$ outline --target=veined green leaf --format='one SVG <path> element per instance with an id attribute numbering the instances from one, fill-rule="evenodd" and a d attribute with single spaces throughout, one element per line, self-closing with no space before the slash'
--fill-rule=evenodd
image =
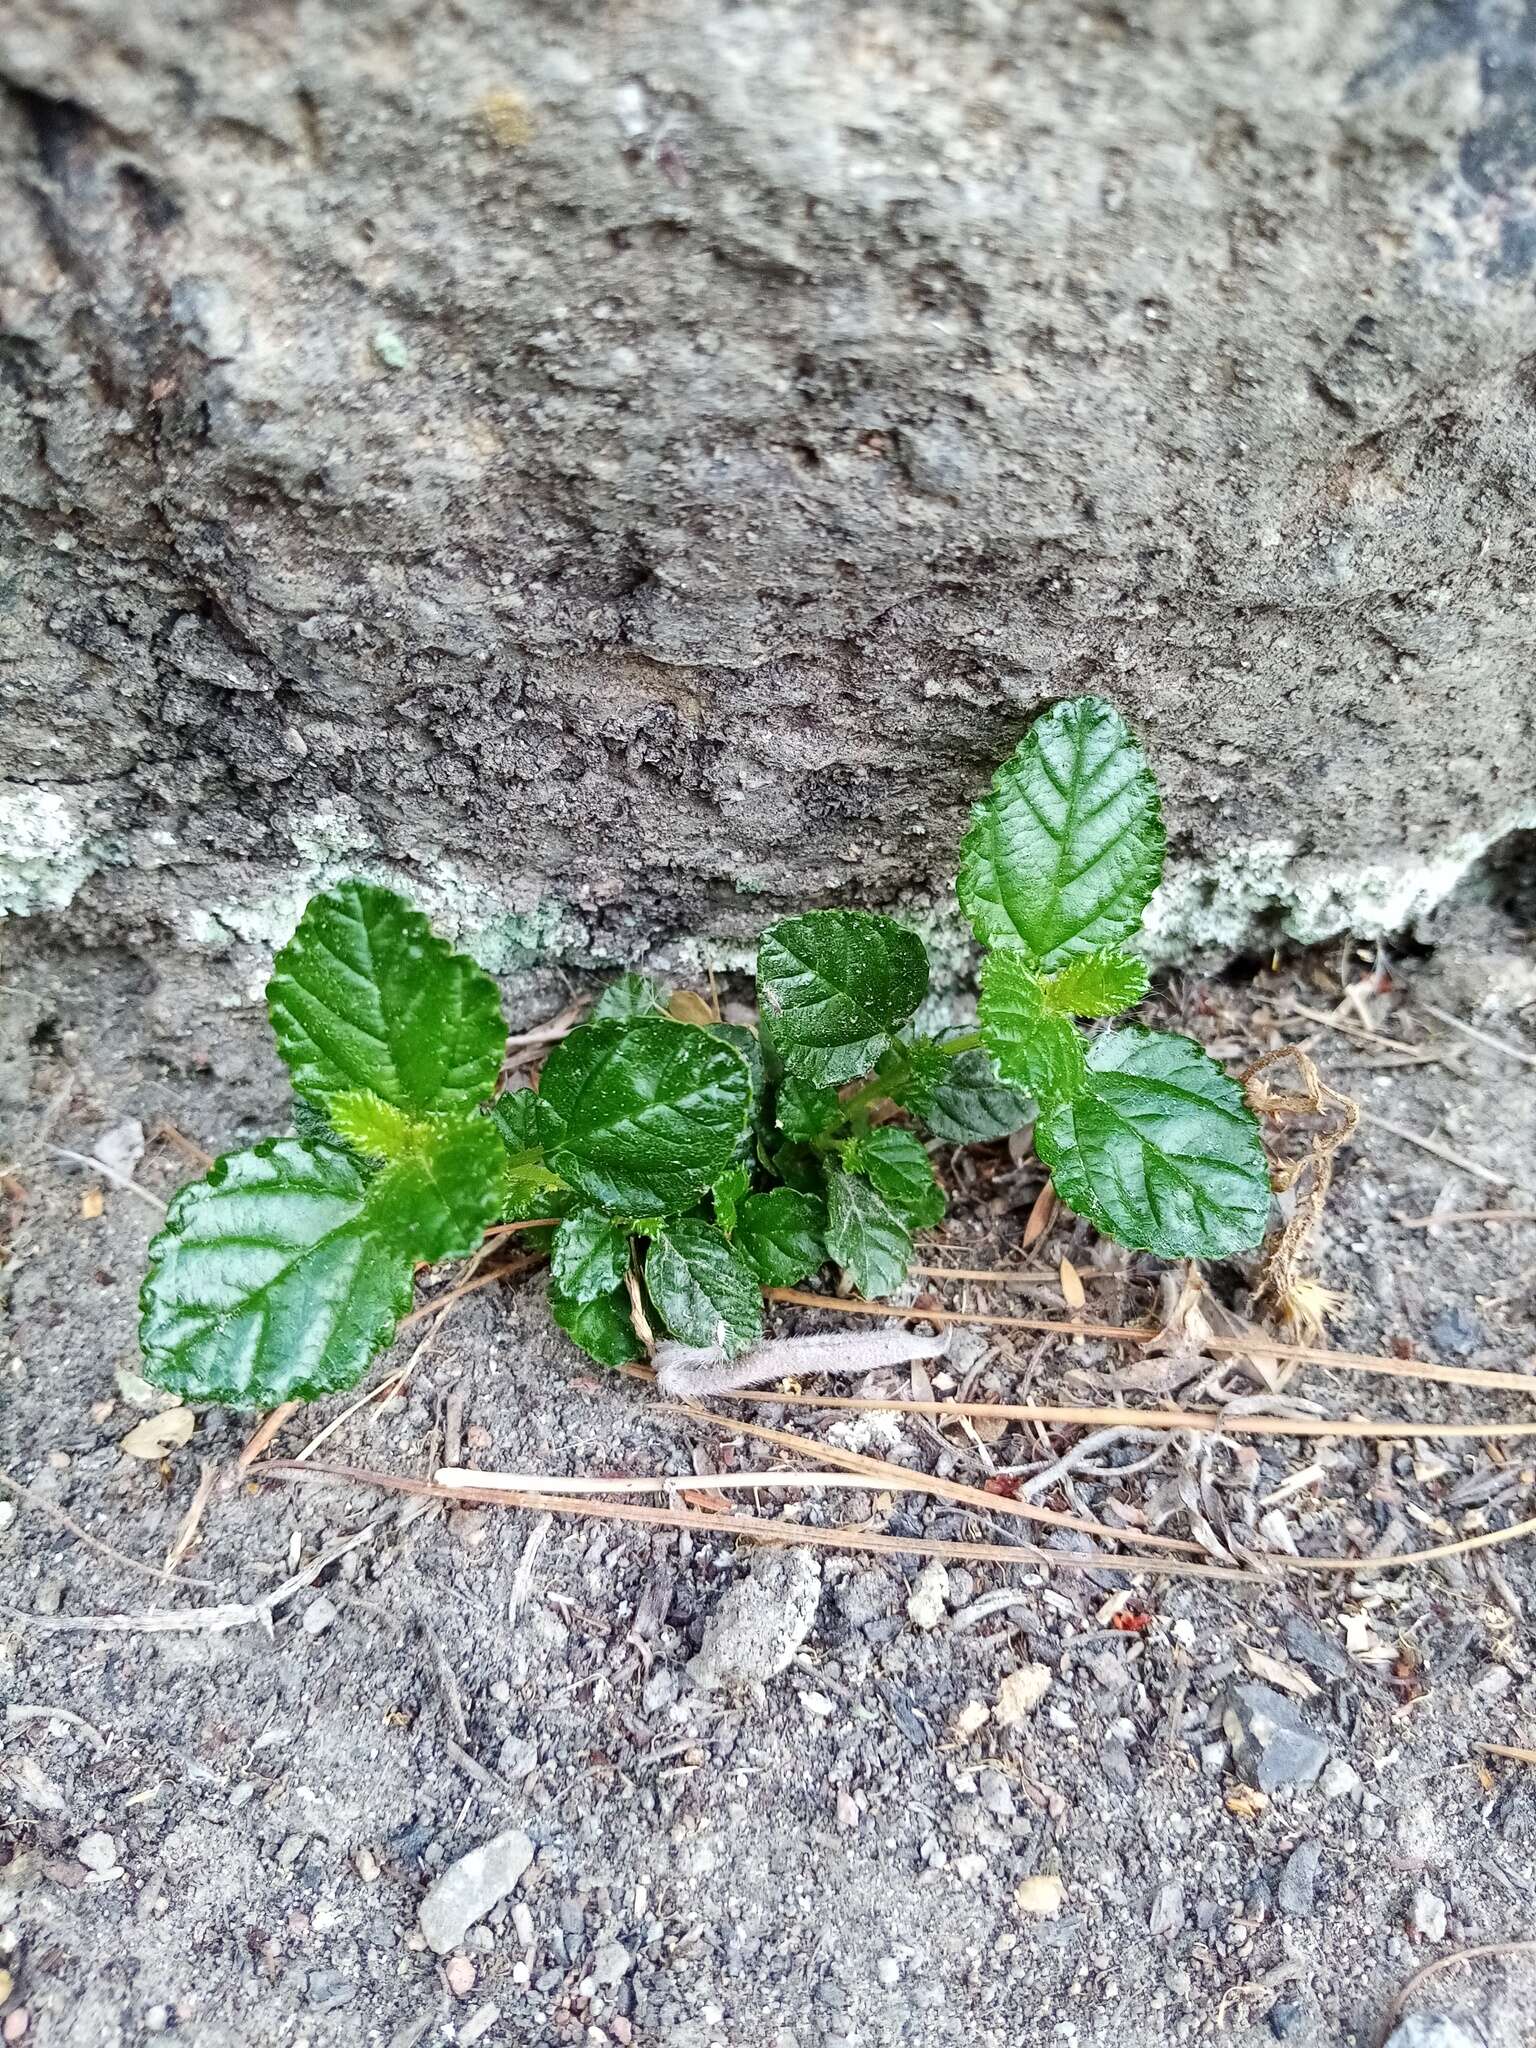
<path id="1" fill-rule="evenodd" d="M 554 1321 L 583 1352 L 602 1364 L 615 1369 L 644 1357 L 644 1349 L 633 1327 L 627 1290 L 622 1285 L 592 1301 L 580 1302 L 567 1297 L 552 1285 L 548 1296 Z"/>
<path id="2" fill-rule="evenodd" d="M 1028 1091 L 1043 1107 L 1071 1098 L 1082 1084 L 1086 1042 L 1072 1019 L 1052 1014 L 1046 1009 L 1042 981 L 1018 950 L 1004 949 L 988 955 L 983 964 L 979 1012 L 980 1032 L 1004 1080 Z"/>
<path id="3" fill-rule="evenodd" d="M 841 1104 L 836 1090 L 789 1075 L 780 1083 L 777 1091 L 776 1110 L 778 1128 L 792 1141 L 811 1141 L 832 1125 L 840 1114 Z"/>
<path id="4" fill-rule="evenodd" d="M 481 1115 L 466 1117 L 439 1116 L 428 1120 L 421 1129 L 415 1149 L 389 1163 L 369 1186 L 368 1213 L 412 1259 L 432 1263 L 474 1252 L 502 1205 L 506 1170 L 505 1152 L 493 1124 Z"/>
<path id="5" fill-rule="evenodd" d="M 539 1115 L 549 1165 L 597 1205 L 625 1214 L 678 1212 L 695 1202 L 731 1163 L 748 1118 L 750 1091 L 746 1067 L 738 1053 L 700 1029 L 660 1018 L 625 1023 L 606 1022 L 579 1028 L 554 1047 L 542 1071 Z"/>
<path id="6" fill-rule="evenodd" d="M 1147 903 L 1161 878 L 1165 838 L 1156 783 L 1138 745 L 1112 705 L 1086 695 L 1056 705 L 1035 722 L 1010 759 L 999 769 L 990 795 L 974 807 L 956 884 L 959 901 L 979 940 L 986 946 L 1021 948 L 1035 965 L 1049 971 L 1128 936 L 1138 928 Z"/>
<path id="7" fill-rule="evenodd" d="M 321 1145 L 345 1152 L 351 1157 L 365 1179 L 370 1178 L 379 1170 L 380 1158 L 358 1152 L 346 1142 L 336 1130 L 323 1110 L 296 1094 L 289 1109 L 294 1136 L 301 1141 L 313 1145 Z"/>
<path id="8" fill-rule="evenodd" d="M 652 1239 L 646 1256 L 645 1277 L 650 1300 L 669 1331 L 683 1343 L 699 1347 L 718 1346 L 730 1357 L 758 1339 L 762 1330 L 761 1294 L 755 1272 L 713 1225 L 690 1217 L 667 1221 L 661 1233 Z"/>
<path id="9" fill-rule="evenodd" d="M 911 1229 L 928 1228 L 940 1221 L 946 1210 L 945 1194 L 938 1184 L 927 1151 L 912 1133 L 887 1124 L 853 1140 L 842 1150 L 846 1168 L 866 1175 L 901 1220 Z"/>
<path id="10" fill-rule="evenodd" d="M 953 1143 L 984 1142 L 1007 1136 L 1033 1121 L 1037 1109 L 1029 1094 L 1010 1087 L 1000 1078 L 990 1054 L 981 1047 L 951 1056 L 934 1047 L 935 1058 L 914 1059 L 912 1074 L 892 1098 L 916 1116 L 936 1136 Z M 923 1052 L 922 1045 L 912 1048 L 915 1054 Z"/>
<path id="11" fill-rule="evenodd" d="M 1270 1183 L 1258 1126 L 1237 1084 L 1190 1039 L 1129 1026 L 1091 1041 L 1081 1093 L 1044 1113 L 1036 1126 L 1035 1145 L 1063 1201 L 1107 1234 L 1130 1247 L 1169 1257 L 1221 1257 L 1261 1243 L 1270 1210 Z"/>
<path id="12" fill-rule="evenodd" d="M 836 1171 L 828 1176 L 828 1219 L 826 1237 L 828 1253 L 846 1271 L 861 1295 L 871 1299 L 893 1292 L 906 1277 L 913 1247 L 909 1231 L 882 1194 L 861 1176 Z"/>
<path id="13" fill-rule="evenodd" d="M 826 1206 L 820 1199 L 783 1185 L 749 1197 L 742 1203 L 734 1242 L 764 1286 L 794 1286 L 818 1268 L 826 1258 Z"/>
<path id="14" fill-rule="evenodd" d="M 420 1145 L 423 1123 L 366 1090 L 341 1092 L 329 1099 L 329 1121 L 337 1137 L 351 1150 L 375 1157 L 394 1158 Z"/>
<path id="15" fill-rule="evenodd" d="M 505 1028 L 496 984 L 472 960 L 449 949 L 419 912 L 388 890 L 354 880 L 311 900 L 292 939 L 278 954 L 266 999 L 278 1047 L 299 1092 L 327 1109 L 336 1095 L 366 1090 L 412 1116 L 474 1108 L 494 1089 L 505 1047 Z"/>
<path id="16" fill-rule="evenodd" d="M 856 911 L 823 911 L 783 920 L 770 927 L 760 942 L 757 977 L 760 1010 L 780 1058 L 791 1072 L 826 1086 L 847 1081 L 871 1069 L 888 1044 L 893 1030 L 911 1015 L 928 991 L 928 962 L 919 937 L 886 917 Z"/>
<path id="17" fill-rule="evenodd" d="M 721 1022 L 716 1022 L 704 1027 L 709 1035 L 738 1053 L 747 1069 L 749 1084 L 749 1125 L 738 1142 L 737 1159 L 748 1162 L 754 1157 L 757 1137 L 771 1129 L 768 1119 L 768 1084 L 765 1054 L 757 1033 L 744 1026 Z"/>
<path id="18" fill-rule="evenodd" d="M 648 977 L 632 971 L 621 975 L 603 991 L 593 1008 L 589 1021 L 621 1021 L 662 1014 L 666 1004 L 665 993 Z"/>
<path id="19" fill-rule="evenodd" d="M 752 1173 L 750 1166 L 743 1163 L 733 1166 L 712 1185 L 711 1194 L 716 1223 L 729 1239 L 736 1227 L 739 1205 L 751 1187 Z"/>
<path id="20" fill-rule="evenodd" d="M 506 1092 L 497 1097 L 491 1106 L 490 1114 L 508 1152 L 514 1156 L 540 1151 L 543 1141 L 539 1117 L 540 1097 L 531 1087 Z"/>
<path id="21" fill-rule="evenodd" d="M 1045 1007 L 1055 1015 L 1069 1017 L 1112 1017 L 1144 1000 L 1150 982 L 1146 965 L 1139 957 L 1112 948 L 1080 956 L 1043 981 Z"/>
<path id="22" fill-rule="evenodd" d="M 585 1211 L 563 1221 L 555 1235 L 550 1272 L 555 1288 L 570 1301 L 584 1305 L 622 1288 L 628 1262 L 629 1232 L 599 1212 Z"/>
<path id="23" fill-rule="evenodd" d="M 205 1179 L 184 1188 L 172 1199 L 164 1228 L 152 1243 L 141 1298 L 141 1338 L 149 1380 L 188 1399 L 264 1408 L 343 1390 L 357 1382 L 374 1354 L 392 1342 L 397 1321 L 411 1303 L 413 1255 L 396 1235 L 392 1196 L 377 1205 L 373 1193 L 388 1176 L 366 1179 L 346 1153 L 293 1140 L 273 1140 L 219 1159 Z"/>

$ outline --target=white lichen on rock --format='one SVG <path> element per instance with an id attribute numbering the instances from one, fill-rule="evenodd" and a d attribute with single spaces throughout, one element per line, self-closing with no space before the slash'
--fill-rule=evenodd
<path id="1" fill-rule="evenodd" d="M 94 842 L 73 804 L 60 792 L 31 784 L 0 782 L 0 917 L 66 909 L 84 882 L 104 863 L 105 851 Z"/>

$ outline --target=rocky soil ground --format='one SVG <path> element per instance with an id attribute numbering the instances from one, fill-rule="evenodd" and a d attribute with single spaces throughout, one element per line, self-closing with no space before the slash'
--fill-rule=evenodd
<path id="1" fill-rule="evenodd" d="M 1017 1566 L 750 1545 L 712 1527 L 718 1472 L 775 1462 L 761 1441 L 664 1413 L 650 1389 L 590 1370 L 549 1323 L 538 1277 L 481 1290 L 410 1334 L 375 1385 L 435 1329 L 400 1390 L 345 1417 L 343 1400 L 291 1418 L 267 1457 L 291 1457 L 333 1424 L 316 1461 L 418 1480 L 448 1459 L 514 1471 L 673 1473 L 702 1516 L 693 1529 L 450 1506 L 331 1475 L 298 1480 L 239 1462 L 256 1419 L 215 1411 L 166 1423 L 135 1371 L 134 1298 L 146 1240 L 190 1158 L 283 1126 L 284 1087 L 255 1012 L 218 1008 L 214 970 L 158 986 L 126 955 L 50 956 L 23 933 L 3 968 L 7 1328 L 0 1370 L 0 2035 L 49 2048 L 143 2044 L 584 2044 L 584 2048 L 1104 2047 L 1139 2040 L 1375 2048 L 1419 1966 L 1536 1935 L 1536 1767 L 1480 1749 L 1536 1745 L 1535 1553 L 1521 1541 L 1424 1565 L 1396 1560 L 1533 1514 L 1529 1442 L 1112 1434 L 1063 1467 L 1081 1432 L 754 1404 L 730 1413 L 959 1480 L 1011 1471 L 1024 1500 L 1191 1542 L 1217 1566 L 1277 1547 L 1362 1561 L 1330 1576 L 1150 1577 L 1069 1565 L 1076 1538 L 891 1486 L 730 1495 L 731 1509 L 924 1541 L 1022 1545 Z M 1536 959 L 1518 922 L 1471 911 L 1432 949 L 1340 951 L 1164 987 L 1160 1006 L 1233 1062 L 1300 1040 L 1368 1113 L 1343 1159 L 1311 1263 L 1347 1300 L 1333 1344 L 1473 1368 L 1531 1370 L 1536 1336 L 1536 1224 L 1420 1218 L 1536 1207 Z M 1200 1355 L 1201 1328 L 1250 1329 L 1252 1269 L 1216 1268 L 1161 1353 L 983 1327 L 962 1329 L 927 1381 L 983 1400 L 1301 1402 L 1310 1415 L 1514 1420 L 1531 1407 L 1523 1392 L 1333 1372 Z M 1041 1173 L 1017 1144 L 946 1162 L 955 1202 L 931 1263 L 1027 1269 L 1039 1279 L 1007 1290 L 928 1279 L 935 1301 L 1061 1316 L 1063 1257 L 1111 1322 L 1178 1304 L 1185 1277 L 1102 1246 L 1068 1216 L 1021 1250 Z M 1408 1994 L 1400 2048 L 1515 2048 L 1532 2040 L 1536 1965 L 1519 1953 L 1453 1963 Z M 544 984 L 520 994 L 524 1017 L 562 998 Z M 197 1509 L 173 1578 L 161 1568 Z"/>

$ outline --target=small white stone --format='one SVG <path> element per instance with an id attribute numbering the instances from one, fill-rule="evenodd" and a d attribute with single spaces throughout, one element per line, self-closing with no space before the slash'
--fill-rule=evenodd
<path id="1" fill-rule="evenodd" d="M 103 1831 L 93 1831 L 82 1838 L 76 1847 L 76 1858 L 88 1869 L 99 1874 L 105 1874 L 118 1869 L 118 1853 L 116 1844 L 111 1835 Z"/>
<path id="2" fill-rule="evenodd" d="M 900 1966 L 895 1958 L 887 1956 L 879 1959 L 876 1965 L 877 1978 L 882 1987 L 888 1990 L 893 1989 L 899 1984 L 901 1973 Z"/>
<path id="3" fill-rule="evenodd" d="M 926 1565 L 914 1581 L 907 1603 L 907 1615 L 914 1627 L 926 1631 L 934 1629 L 944 1619 L 948 1586 L 948 1575 L 942 1563 L 935 1558 Z"/>

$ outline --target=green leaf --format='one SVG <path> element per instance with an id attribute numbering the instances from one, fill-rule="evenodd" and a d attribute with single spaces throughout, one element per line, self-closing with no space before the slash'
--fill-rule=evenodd
<path id="1" fill-rule="evenodd" d="M 840 1099 L 836 1090 L 788 1075 L 777 1090 L 776 1117 L 778 1128 L 792 1141 L 811 1142 L 836 1121 L 841 1111 Z"/>
<path id="2" fill-rule="evenodd" d="M 826 1206 L 820 1199 L 787 1186 L 749 1196 L 741 1206 L 735 1242 L 764 1286 L 794 1286 L 818 1268 L 826 1259 Z"/>
<path id="3" fill-rule="evenodd" d="M 474 1252 L 504 1204 L 506 1156 L 495 1127 L 487 1117 L 477 1115 L 467 1118 L 434 1117 L 419 1133 L 417 1149 L 391 1162 L 369 1187 L 368 1212 L 412 1258 L 430 1263 Z"/>
<path id="4" fill-rule="evenodd" d="M 1001 949 L 984 959 L 979 1004 L 979 1026 L 986 1046 L 1005 1081 L 1027 1090 L 1043 1107 L 1068 1099 L 1081 1087 L 1085 1065 L 1085 1039 L 1072 1019 L 1051 1014 L 1046 1008 L 1042 981 L 1018 951 Z"/>
<path id="5" fill-rule="evenodd" d="M 1263 1238 L 1270 1210 L 1270 1183 L 1258 1126 L 1237 1084 L 1190 1039 L 1129 1026 L 1091 1041 L 1081 1094 L 1041 1116 L 1035 1131 L 1036 1152 L 1051 1169 L 1056 1191 L 1068 1205 L 1122 1244 L 1168 1257 L 1219 1257 L 1255 1247 Z"/>
<path id="6" fill-rule="evenodd" d="M 778 1053 L 789 1071 L 826 1086 L 847 1081 L 871 1069 L 889 1043 L 893 1029 L 910 1016 L 928 992 L 928 959 L 919 937 L 886 917 L 855 911 L 821 911 L 777 922 L 763 935 L 758 954 L 757 984 L 760 1009 Z"/>
<path id="7" fill-rule="evenodd" d="M 644 1357 L 644 1349 L 632 1325 L 628 1293 L 623 1285 L 586 1303 L 573 1300 L 551 1285 L 548 1300 L 554 1320 L 580 1349 L 599 1363 L 615 1369 Z"/>
<path id="8" fill-rule="evenodd" d="M 1135 932 L 1162 872 L 1165 838 L 1156 783 L 1138 745 L 1112 705 L 1086 695 L 1058 704 L 1035 722 L 1010 759 L 999 769 L 989 796 L 974 807 L 956 885 L 961 906 L 983 945 L 1020 948 L 1042 969 L 1057 969 L 1076 956 L 1103 948 Z"/>
<path id="9" fill-rule="evenodd" d="M 734 1355 L 758 1339 L 763 1328 L 760 1288 L 754 1271 L 712 1224 L 688 1217 L 668 1222 L 648 1247 L 645 1269 L 646 1288 L 661 1320 L 678 1340 L 697 1347 L 718 1346 L 726 1356 Z"/>
<path id="10" fill-rule="evenodd" d="M 311 1399 L 355 1385 L 373 1356 L 392 1342 L 397 1320 L 411 1304 L 413 1259 L 373 1206 L 378 1180 L 368 1180 L 345 1152 L 276 1138 L 218 1160 L 206 1178 L 180 1190 L 169 1206 L 165 1226 L 151 1244 L 141 1296 L 141 1338 L 149 1380 L 188 1399 L 267 1408 L 289 1399 Z"/>
<path id="11" fill-rule="evenodd" d="M 490 1113 L 508 1152 L 514 1156 L 540 1151 L 543 1141 L 540 1119 L 540 1098 L 532 1088 L 524 1088 L 503 1093 L 492 1103 Z"/>
<path id="12" fill-rule="evenodd" d="M 933 1226 L 945 1213 L 946 1201 L 925 1148 L 911 1132 L 885 1125 L 851 1141 L 843 1150 L 844 1163 L 850 1171 L 861 1172 L 869 1179 L 901 1220 L 914 1230 Z"/>
<path id="13" fill-rule="evenodd" d="M 323 1145 L 348 1153 L 365 1179 L 370 1178 L 379 1170 L 380 1159 L 357 1152 L 343 1140 L 323 1111 L 299 1096 L 294 1096 L 290 1110 L 290 1117 L 295 1138 L 313 1145 Z"/>
<path id="14" fill-rule="evenodd" d="M 739 1164 L 731 1168 L 712 1185 L 711 1194 L 716 1223 L 728 1238 L 736 1228 L 739 1205 L 751 1187 L 752 1171 L 748 1164 Z"/>
<path id="15" fill-rule="evenodd" d="M 584 1305 L 621 1288 L 628 1264 L 629 1242 L 628 1231 L 596 1211 L 584 1211 L 564 1220 L 555 1235 L 551 1265 L 552 1283 L 569 1301 Z"/>
<path id="16" fill-rule="evenodd" d="M 630 971 L 622 975 L 605 989 L 594 1006 L 589 1021 L 624 1021 L 641 1017 L 663 1014 L 666 1004 L 665 994 L 650 978 Z"/>
<path id="17" fill-rule="evenodd" d="M 826 1159 L 809 1146 L 799 1142 L 788 1142 L 764 1151 L 764 1164 L 776 1179 L 791 1188 L 820 1198 L 824 1196 Z"/>
<path id="18" fill-rule="evenodd" d="M 563 1218 L 577 1213 L 584 1205 L 583 1198 L 540 1165 L 521 1167 L 508 1166 L 496 1221 L 524 1222 L 539 1218 Z M 553 1233 L 530 1232 L 519 1236 L 519 1249 L 541 1250 Z"/>
<path id="19" fill-rule="evenodd" d="M 1115 1015 L 1144 1000 L 1150 981 L 1144 960 L 1113 948 L 1077 957 L 1042 983 L 1046 1008 L 1054 1014 L 1069 1017 L 1106 1017 Z"/>
<path id="20" fill-rule="evenodd" d="M 581 1027 L 554 1047 L 541 1075 L 540 1116 L 549 1166 L 600 1206 L 626 1214 L 676 1212 L 694 1203 L 731 1163 L 748 1118 L 750 1083 L 740 1055 L 702 1030 L 657 1017 L 628 1023 L 607 1022 Z"/>
<path id="21" fill-rule="evenodd" d="M 389 890 L 354 880 L 311 900 L 291 941 L 278 954 L 266 999 L 278 1047 L 299 1092 L 324 1107 L 337 1095 L 365 1089 L 413 1116 L 477 1106 L 494 1088 L 505 1049 L 505 1028 L 496 984 L 470 959 L 454 952 L 432 932 L 426 918 Z"/>
<path id="22" fill-rule="evenodd" d="M 1034 1120 L 1036 1109 L 1033 1098 L 1001 1081 L 990 1054 L 980 1047 L 950 1056 L 940 1047 L 926 1048 L 920 1043 L 912 1049 L 916 1056 L 931 1050 L 936 1058 L 914 1057 L 914 1072 L 891 1098 L 921 1120 L 934 1135 L 953 1143 L 984 1142 L 1004 1137 Z"/>
<path id="23" fill-rule="evenodd" d="M 394 1158 L 420 1144 L 422 1127 L 419 1121 L 368 1091 L 358 1090 L 336 1094 L 329 1101 L 329 1121 L 337 1138 L 349 1149 L 368 1156 Z"/>
<path id="24" fill-rule="evenodd" d="M 738 1143 L 737 1156 L 739 1160 L 749 1160 L 755 1155 L 755 1136 L 771 1128 L 768 1119 L 769 1090 L 765 1054 L 757 1033 L 744 1026 L 718 1022 L 705 1027 L 709 1036 L 730 1047 L 740 1055 L 747 1069 L 749 1084 L 749 1126 Z"/>
<path id="25" fill-rule="evenodd" d="M 843 1171 L 828 1176 L 828 1220 L 826 1238 L 829 1255 L 844 1268 L 861 1295 L 872 1299 L 893 1291 L 905 1280 L 913 1249 L 910 1233 L 882 1194 L 863 1178 Z"/>

